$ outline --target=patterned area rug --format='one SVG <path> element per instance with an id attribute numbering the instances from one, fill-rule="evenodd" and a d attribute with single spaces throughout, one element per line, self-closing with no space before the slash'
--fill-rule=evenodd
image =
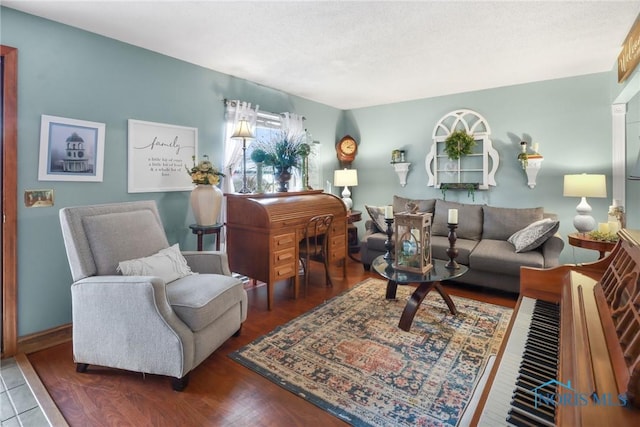
<path id="1" fill-rule="evenodd" d="M 397 328 L 400 315 L 414 287 L 398 286 L 396 300 L 385 300 L 386 281 L 370 278 L 351 289 L 258 339 L 230 355 L 234 360 L 351 424 L 361 426 L 455 426 L 469 400 L 489 356 L 496 353 L 504 336 L 512 313 L 512 309 L 452 296 L 459 313 L 453 317 L 437 292 L 431 292 L 424 300 L 415 318 L 410 333 Z"/>

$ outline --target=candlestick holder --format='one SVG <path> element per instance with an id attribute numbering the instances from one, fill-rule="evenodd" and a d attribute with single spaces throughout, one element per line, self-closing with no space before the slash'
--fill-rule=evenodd
<path id="1" fill-rule="evenodd" d="M 449 248 L 447 248 L 446 252 L 449 257 L 449 260 L 445 266 L 446 268 L 451 269 L 457 269 L 461 266 L 457 263 L 455 259 L 458 255 L 458 250 L 455 246 L 457 238 L 456 233 L 457 224 L 448 223 L 447 225 L 449 229 L 448 237 L 449 243 Z"/>
<path id="2" fill-rule="evenodd" d="M 386 229 L 387 238 L 385 241 L 385 246 L 386 252 L 383 257 L 385 260 L 389 261 L 393 260 L 393 253 L 392 255 L 393 243 L 392 239 L 393 231 L 393 227 L 392 227 L 394 220 L 393 218 L 384 218 L 387 225 L 387 231 Z"/>

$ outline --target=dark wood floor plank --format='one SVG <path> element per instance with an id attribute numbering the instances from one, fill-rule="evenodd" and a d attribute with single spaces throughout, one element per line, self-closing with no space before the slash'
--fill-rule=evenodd
<path id="1" fill-rule="evenodd" d="M 114 426 L 137 425 L 172 426 L 299 426 L 320 425 L 326 427 L 347 425 L 342 421 L 230 359 L 228 354 L 348 289 L 367 277 L 378 277 L 373 273 L 365 272 L 360 264 L 348 261 L 348 277 L 344 280 L 338 267 L 332 271 L 333 287 L 325 287 L 322 266 L 313 264 L 307 294 L 293 301 L 291 285 L 284 281 L 275 286 L 274 310 L 267 311 L 266 285 L 249 288 L 249 314 L 239 337 L 232 337 L 191 373 L 189 387 L 182 393 L 172 391 L 169 378 L 91 366 L 86 374 L 77 373 L 73 362 L 71 343 L 66 343 L 28 355 L 29 360 L 70 426 Z M 451 294 L 511 307 L 515 307 L 515 296 L 487 291 L 480 288 L 446 284 L 445 288 Z"/>

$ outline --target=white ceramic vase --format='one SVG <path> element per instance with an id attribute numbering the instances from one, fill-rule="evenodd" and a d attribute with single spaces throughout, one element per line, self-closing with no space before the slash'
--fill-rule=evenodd
<path id="1" fill-rule="evenodd" d="M 197 225 L 208 226 L 216 224 L 220 213 L 223 196 L 222 192 L 217 186 L 201 184 L 199 184 L 191 191 L 190 201 L 196 223 Z"/>

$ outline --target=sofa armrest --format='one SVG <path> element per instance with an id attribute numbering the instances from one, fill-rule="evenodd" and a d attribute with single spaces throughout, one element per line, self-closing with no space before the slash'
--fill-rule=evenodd
<path id="1" fill-rule="evenodd" d="M 204 274 L 219 274 L 231 276 L 227 253 L 219 251 L 183 251 L 182 253 L 193 272 Z"/>
<path id="2" fill-rule="evenodd" d="M 564 241 L 558 232 L 550 238 L 541 246 L 541 251 L 543 255 L 544 261 L 544 268 L 549 268 L 554 267 L 559 265 L 559 260 L 560 254 L 564 247 Z"/>
<path id="3" fill-rule="evenodd" d="M 365 221 L 365 235 L 375 234 L 376 233 L 385 232 L 384 230 L 380 230 L 376 223 L 373 220 L 369 219 Z"/>
<path id="4" fill-rule="evenodd" d="M 193 368 L 195 349 L 193 334 L 185 323 L 180 320 L 172 309 L 167 298 L 164 281 L 158 277 L 148 276 L 91 276 L 75 282 L 71 287 L 73 322 L 73 342 L 74 358 L 76 362 L 127 369 L 132 369 L 180 378 Z M 181 355 L 181 357 L 170 357 L 166 355 Z"/>

